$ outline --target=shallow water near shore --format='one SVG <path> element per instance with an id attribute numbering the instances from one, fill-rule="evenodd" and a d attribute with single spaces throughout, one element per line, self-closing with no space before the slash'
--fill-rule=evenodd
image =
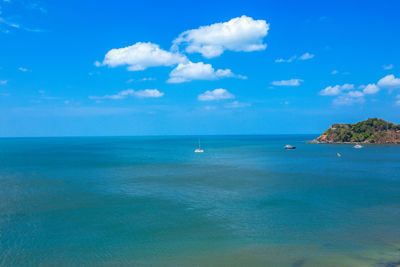
<path id="1" fill-rule="evenodd" d="M 194 153 L 198 141 L 197 137 L 93 137 L 71 138 L 0 138 L 0 266 L 144 266 L 148 265 L 171 266 L 394 266 L 400 262 L 400 145 L 367 145 L 362 149 L 355 149 L 349 144 L 336 145 L 310 144 L 304 142 L 317 137 L 302 135 L 275 136 L 205 136 L 200 138 L 205 153 Z M 283 150 L 285 144 L 297 146 L 296 150 Z"/>

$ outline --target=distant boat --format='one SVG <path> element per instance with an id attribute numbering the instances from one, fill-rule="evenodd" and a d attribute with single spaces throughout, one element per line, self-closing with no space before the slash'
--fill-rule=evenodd
<path id="1" fill-rule="evenodd" d="M 205 150 L 201 149 L 200 140 L 199 138 L 199 147 L 197 149 L 196 148 L 194 152 L 197 153 L 203 153 L 204 151 Z"/>
<path id="2" fill-rule="evenodd" d="M 356 145 L 352 148 L 359 149 L 363 148 L 363 146 L 359 144 Z"/>
<path id="3" fill-rule="evenodd" d="M 296 147 L 295 146 L 287 145 L 283 148 L 286 149 L 296 149 Z"/>
<path id="4" fill-rule="evenodd" d="M 339 153 L 336 154 L 338 155 L 336 156 L 341 157 L 341 154 Z"/>

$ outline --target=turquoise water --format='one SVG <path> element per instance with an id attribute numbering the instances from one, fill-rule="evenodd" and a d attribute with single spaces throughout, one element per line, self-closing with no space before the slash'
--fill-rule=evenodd
<path id="1" fill-rule="evenodd" d="M 321 145 L 304 143 L 316 136 L 219 136 L 201 138 L 205 154 L 192 153 L 197 146 L 197 137 L 113 137 L 73 138 L 30 138 L 0 139 L 0 266 L 288 266 L 397 266 L 400 261 L 400 145 L 370 145 L 358 150 L 349 145 Z M 285 144 L 297 145 L 297 150 L 283 150 Z"/>

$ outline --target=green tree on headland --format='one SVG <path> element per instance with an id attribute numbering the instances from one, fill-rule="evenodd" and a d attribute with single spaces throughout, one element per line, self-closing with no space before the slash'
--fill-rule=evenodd
<path id="1" fill-rule="evenodd" d="M 367 120 L 363 121 L 353 124 L 343 124 L 335 123 L 328 129 L 319 137 L 315 140 L 316 142 L 331 143 L 348 143 L 346 142 L 354 143 L 358 142 L 367 143 L 400 143 L 400 126 L 386 121 L 382 119 L 374 118 L 368 118 Z"/>

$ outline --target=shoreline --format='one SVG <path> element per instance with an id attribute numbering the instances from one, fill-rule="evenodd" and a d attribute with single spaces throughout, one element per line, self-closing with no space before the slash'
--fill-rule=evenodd
<path id="1" fill-rule="evenodd" d="M 367 145 L 400 145 L 400 142 L 391 142 L 379 143 L 361 142 L 323 142 L 315 140 L 311 140 L 313 141 L 306 141 L 306 143 L 311 144 L 350 144 L 354 145 L 358 144 Z"/>

